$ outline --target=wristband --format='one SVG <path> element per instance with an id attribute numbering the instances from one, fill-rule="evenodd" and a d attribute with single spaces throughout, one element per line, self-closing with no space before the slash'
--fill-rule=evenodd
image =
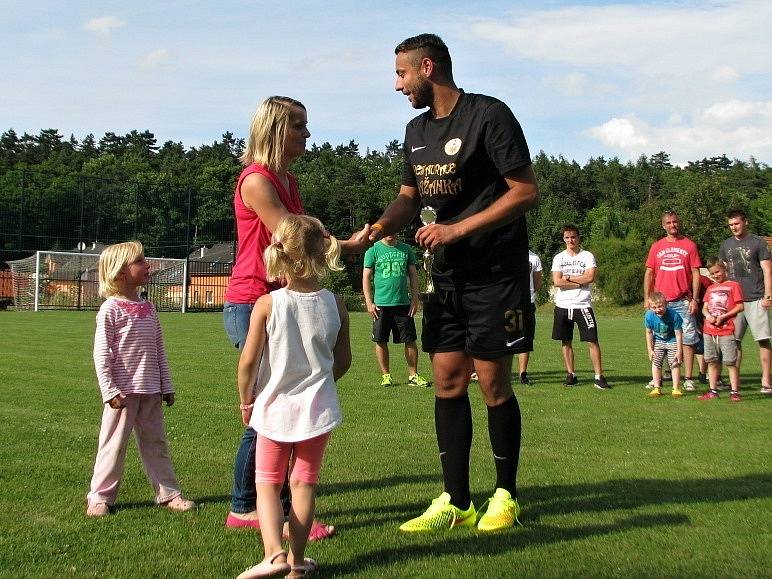
<path id="1" fill-rule="evenodd" d="M 244 405 L 246 404 L 241 404 L 239 408 L 240 408 L 241 411 L 244 411 L 252 409 L 254 407 L 254 403 L 250 403 L 252 404 Z"/>

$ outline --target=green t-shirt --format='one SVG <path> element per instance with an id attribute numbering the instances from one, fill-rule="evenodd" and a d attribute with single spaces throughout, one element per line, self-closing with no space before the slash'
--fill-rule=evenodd
<path id="1" fill-rule="evenodd" d="M 410 303 L 408 291 L 408 267 L 416 264 L 416 257 L 414 251 L 409 245 L 399 242 L 392 246 L 388 245 L 382 241 L 378 241 L 366 251 L 364 258 L 364 268 L 373 269 L 374 304 L 378 306 L 387 306 L 406 305 Z"/>

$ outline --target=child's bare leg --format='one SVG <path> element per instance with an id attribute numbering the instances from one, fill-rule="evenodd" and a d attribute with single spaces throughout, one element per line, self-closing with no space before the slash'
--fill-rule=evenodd
<path id="1" fill-rule="evenodd" d="M 292 501 L 289 516 L 289 556 L 288 560 L 291 565 L 303 565 L 305 550 L 315 511 L 315 485 L 292 479 L 291 484 Z"/>
<path id="2" fill-rule="evenodd" d="M 708 363 L 708 370 L 709 386 L 711 390 L 717 390 L 717 385 L 721 370 L 721 362 L 712 361 Z"/>
<path id="3" fill-rule="evenodd" d="M 727 369 L 729 377 L 732 392 L 739 393 L 740 385 L 740 379 L 739 368 L 735 365 L 727 365 Z"/>
<path id="4" fill-rule="evenodd" d="M 662 386 L 662 371 L 661 366 L 656 365 L 652 363 L 652 375 L 654 383 L 654 387 L 658 388 Z"/>
<path id="5" fill-rule="evenodd" d="M 672 386 L 674 390 L 680 390 L 680 365 L 674 364 L 671 369 L 672 377 Z"/>
<path id="6" fill-rule="evenodd" d="M 282 541 L 283 511 L 280 499 L 280 494 L 283 484 L 265 483 L 257 483 L 258 502 L 259 506 L 258 513 L 260 524 L 260 529 L 264 547 L 265 557 L 269 558 L 282 550 Z M 285 556 L 280 556 L 275 562 L 284 562 Z"/>

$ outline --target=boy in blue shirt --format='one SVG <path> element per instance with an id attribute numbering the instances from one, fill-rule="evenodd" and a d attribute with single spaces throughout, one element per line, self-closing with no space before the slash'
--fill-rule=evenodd
<path id="1" fill-rule="evenodd" d="M 652 363 L 652 372 L 654 387 L 648 396 L 655 398 L 662 395 L 662 363 L 666 354 L 672 373 L 672 379 L 673 383 L 672 396 L 677 398 L 683 395 L 680 386 L 680 365 L 683 354 L 682 331 L 682 319 L 679 313 L 672 309 L 667 307 L 667 301 L 662 293 L 656 291 L 649 294 L 649 307 L 644 318 L 644 323 L 647 349 L 649 358 Z"/>

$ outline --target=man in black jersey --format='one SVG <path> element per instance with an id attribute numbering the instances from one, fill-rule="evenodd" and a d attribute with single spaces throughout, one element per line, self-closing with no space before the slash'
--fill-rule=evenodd
<path id="1" fill-rule="evenodd" d="M 462 92 L 453 82 L 451 57 L 444 42 L 434 34 L 423 34 L 406 40 L 396 47 L 396 90 L 405 94 L 414 108 L 430 108 L 407 124 L 404 146 L 405 161 L 400 193 L 370 230 L 370 242 L 396 232 L 412 221 L 423 206 L 435 209 L 437 220 L 417 230 L 416 242 L 434 253 L 432 275 L 436 291 L 424 301 L 422 345 L 431 356 L 435 383 L 435 424 L 444 480 L 444 491 L 423 514 L 399 527 L 405 532 L 438 530 L 458 526 L 476 526 L 483 532 L 511 527 L 517 521 L 516 476 L 520 446 L 521 416 L 510 382 L 513 355 L 532 349 L 534 319 L 530 304 L 528 246 L 525 213 L 537 204 L 538 192 L 528 149 L 519 123 L 505 104 L 489 96 Z M 485 513 L 476 524 L 477 512 L 470 498 L 469 460 L 472 437 L 472 416 L 468 393 L 470 367 L 474 366 L 488 411 L 488 426 L 496 468 L 496 486 Z"/>

